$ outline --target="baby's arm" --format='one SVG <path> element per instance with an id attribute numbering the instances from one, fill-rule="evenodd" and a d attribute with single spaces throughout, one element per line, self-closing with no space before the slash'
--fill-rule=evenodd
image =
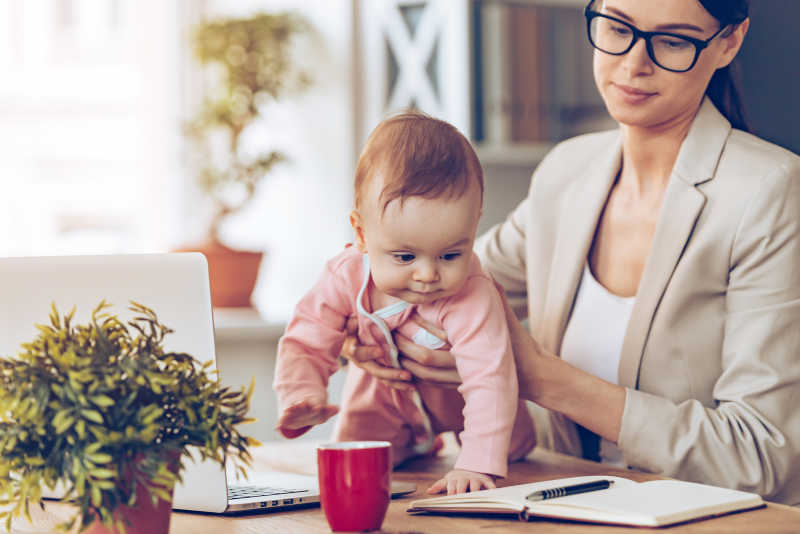
<path id="1" fill-rule="evenodd" d="M 436 482 L 426 491 L 430 494 L 436 494 L 446 491 L 448 495 L 460 493 L 464 493 L 468 491 L 478 491 L 484 489 L 491 489 L 496 488 L 493 475 L 491 475 L 464 470 L 458 469 L 454 469 Z"/>
<path id="2" fill-rule="evenodd" d="M 509 445 L 515 419 L 518 401 L 518 386 L 508 330 L 500 296 L 489 277 L 477 275 L 470 278 L 460 294 L 450 298 L 440 311 L 441 323 L 452 345 L 452 351 L 462 383 L 458 390 L 464 399 L 464 430 L 460 433 L 461 449 L 455 464 L 456 469 L 505 477 L 507 472 Z"/>
<path id="3" fill-rule="evenodd" d="M 335 260 L 331 260 L 314 286 L 298 303 L 290 322 L 279 343 L 274 385 L 281 409 L 277 428 L 285 437 L 292 438 L 303 434 L 314 425 L 322 423 L 337 413 L 338 408 L 327 403 L 327 380 L 338 368 L 338 355 L 346 335 L 344 328 L 347 316 L 351 313 L 352 304 L 346 293 L 348 286 L 336 269 L 342 265 Z"/>

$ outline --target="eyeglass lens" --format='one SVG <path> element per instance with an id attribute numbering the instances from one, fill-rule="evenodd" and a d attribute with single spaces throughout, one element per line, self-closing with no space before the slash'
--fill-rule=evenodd
<path id="1" fill-rule="evenodd" d="M 695 44 L 685 39 L 672 35 L 655 34 L 650 36 L 648 50 L 652 60 L 663 68 L 676 71 L 688 70 L 695 62 L 696 50 Z M 600 50 L 610 54 L 622 54 L 626 52 L 632 47 L 635 36 L 632 26 L 601 15 L 593 17 L 590 23 L 590 37 L 593 45 Z"/>

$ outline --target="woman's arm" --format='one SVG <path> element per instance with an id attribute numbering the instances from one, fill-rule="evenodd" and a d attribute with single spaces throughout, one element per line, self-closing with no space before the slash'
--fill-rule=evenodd
<path id="1" fill-rule="evenodd" d="M 588 429 L 615 443 L 618 438 L 626 394 L 625 389 L 583 371 L 544 351 L 525 329 L 513 311 L 500 285 L 496 284 L 503 300 L 518 376 L 520 398 L 533 401 L 546 408 L 561 412 Z M 373 369 L 373 374 L 391 386 L 400 389 L 411 389 L 411 375 L 417 380 L 443 387 L 456 388 L 462 383 L 448 347 L 436 350 L 419 345 L 399 334 L 395 334 L 395 340 L 401 353 L 401 365 L 408 371 L 402 371 L 382 366 L 372 360 L 382 355 L 379 348 L 358 345 L 355 336 L 346 345 L 351 352 L 348 359 L 368 370 Z M 444 333 L 417 316 L 415 320 L 438 337 L 445 338 Z M 598 406 L 603 406 L 602 410 L 591 409 Z"/>
<path id="2" fill-rule="evenodd" d="M 526 222 L 530 208 L 530 200 L 527 196 L 503 222 L 492 227 L 475 241 L 474 249 L 479 258 L 484 269 L 493 277 L 501 292 L 506 295 L 512 308 L 518 317 L 524 318 L 528 316 L 527 301 L 528 284 L 526 266 Z M 537 178 L 535 173 L 531 183 Z"/>
<path id="3" fill-rule="evenodd" d="M 579 369 L 562 360 L 553 354 L 546 352 L 527 331 L 516 316 L 498 283 L 503 300 L 517 369 L 520 397 L 535 402 L 545 408 L 562 413 L 580 425 L 615 443 L 619 435 L 626 394 L 625 389 Z"/>

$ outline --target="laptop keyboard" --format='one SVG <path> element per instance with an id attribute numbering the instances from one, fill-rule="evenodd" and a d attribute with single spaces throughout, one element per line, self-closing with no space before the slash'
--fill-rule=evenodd
<path id="1" fill-rule="evenodd" d="M 293 493 L 294 494 L 308 492 L 308 490 L 277 488 L 264 486 L 248 485 L 234 485 L 228 487 L 228 500 L 256 498 L 259 497 L 270 497 Z"/>

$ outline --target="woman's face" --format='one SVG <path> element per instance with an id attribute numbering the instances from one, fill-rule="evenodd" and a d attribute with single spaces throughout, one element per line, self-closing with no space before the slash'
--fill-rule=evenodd
<path id="1" fill-rule="evenodd" d="M 716 70 L 727 65 L 736 54 L 744 32 L 736 32 L 729 37 L 727 28 L 709 43 L 691 70 L 682 73 L 667 71 L 654 64 L 648 55 L 644 39 L 639 39 L 626 54 L 617 56 L 594 50 L 594 74 L 596 83 L 611 116 L 620 123 L 631 126 L 650 128 L 665 126 L 693 117 L 705 93 L 708 83 Z M 675 33 L 705 41 L 719 29 L 719 22 L 696 0 L 671 0 L 667 2 L 652 0 L 597 0 L 591 8 L 629 23 L 642 31 L 662 31 Z"/>

